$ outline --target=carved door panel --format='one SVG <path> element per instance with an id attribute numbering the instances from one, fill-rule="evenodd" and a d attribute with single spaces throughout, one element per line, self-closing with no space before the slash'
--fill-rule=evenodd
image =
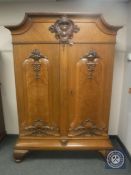
<path id="1" fill-rule="evenodd" d="M 110 104 L 111 86 L 112 76 L 113 54 L 112 52 L 114 48 L 110 45 L 102 45 L 94 44 L 90 45 L 86 44 L 78 44 L 71 47 L 69 45 L 67 54 L 68 64 L 68 87 L 69 93 L 68 91 L 69 96 L 68 109 L 68 136 L 88 136 L 93 135 L 98 136 L 103 135 L 107 135 L 109 111 Z M 110 69 L 107 69 L 109 65 Z"/>
<path id="2" fill-rule="evenodd" d="M 15 48 L 16 52 L 15 53 L 15 63 L 17 94 L 18 92 L 19 104 L 18 104 L 20 119 L 20 134 L 23 136 L 60 136 L 59 123 L 59 93 L 58 95 L 59 89 L 59 46 L 54 44 L 53 45 L 53 50 L 51 44 L 36 45 L 16 45 Z"/>

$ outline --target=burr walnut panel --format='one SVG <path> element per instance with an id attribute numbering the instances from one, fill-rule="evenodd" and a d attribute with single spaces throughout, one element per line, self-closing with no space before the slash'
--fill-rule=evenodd
<path id="1" fill-rule="evenodd" d="M 59 14 L 61 13 L 54 14 L 44 13 L 46 14 L 36 13 L 26 14 L 24 21 L 20 24 L 16 26 L 9 26 L 7 27 L 12 33 L 16 86 L 19 122 L 19 138 L 15 146 L 14 157 L 18 163 L 29 150 L 99 150 L 102 154 L 105 150 L 113 148 L 108 136 L 108 128 L 112 85 L 113 65 L 115 49 L 116 36 L 117 32 L 121 27 L 117 26 L 112 26 L 106 23 L 101 15 L 73 14 L 69 13 Z"/>

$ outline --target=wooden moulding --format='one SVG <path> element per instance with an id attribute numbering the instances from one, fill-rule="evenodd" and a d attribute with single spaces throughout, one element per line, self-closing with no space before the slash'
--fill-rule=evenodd
<path id="1" fill-rule="evenodd" d="M 22 22 L 18 25 L 6 26 L 5 27 L 10 30 L 13 36 L 12 40 L 13 44 L 59 44 L 60 40 L 57 38 L 56 40 L 55 33 L 51 34 L 50 35 L 51 31 L 49 30 L 52 25 L 56 23 L 56 21 L 60 20 L 64 17 L 68 17 L 66 18 L 75 23 L 74 27 L 77 26 L 80 28 L 80 32 L 74 33 L 73 39 L 73 43 L 76 44 L 105 44 L 115 44 L 116 42 L 116 38 L 115 38 L 117 31 L 123 26 L 116 26 L 110 25 L 106 22 L 101 14 L 96 14 L 66 13 L 26 13 L 24 18 Z M 83 37 L 82 33 L 85 32 L 85 27 L 83 26 L 84 22 L 85 24 L 90 23 L 89 28 L 86 28 L 86 30 L 90 30 L 90 26 L 93 26 L 93 31 L 91 35 L 87 35 L 86 37 Z M 42 31 L 45 27 L 47 32 L 43 34 L 43 36 L 39 35 Z M 99 31 L 100 31 L 99 35 L 95 35 Z M 42 24 L 42 29 L 41 26 L 41 22 Z"/>
<path id="2" fill-rule="evenodd" d="M 25 137 L 26 138 L 21 138 L 18 140 L 14 149 L 14 158 L 17 163 L 21 162 L 24 158 L 27 153 L 32 150 L 47 150 L 45 151 L 54 150 L 60 151 L 69 150 L 71 151 L 76 150 L 92 150 L 96 151 L 97 150 L 104 158 L 106 155 L 107 151 L 113 148 L 110 139 L 107 137 L 99 139 L 93 139 L 89 138 L 84 140 L 80 139 L 68 139 L 64 138 L 58 139 L 34 139 L 36 138 L 29 139 Z"/>
<path id="3" fill-rule="evenodd" d="M 96 150 L 111 149 L 112 147 L 112 145 L 109 139 L 108 138 L 96 139 L 84 139 L 86 140 L 80 139 L 67 139 L 63 138 L 59 139 L 39 139 L 31 138 L 33 139 L 24 138 L 20 138 L 17 142 L 15 148 L 17 150 L 21 149 L 28 150 Z M 65 139 L 66 140 L 66 144 L 65 145 L 62 143 Z"/>
<path id="4" fill-rule="evenodd" d="M 105 29 L 112 34 L 116 34 L 117 31 L 123 27 L 124 26 L 114 26 L 107 23 L 103 17 L 102 14 L 94 14 L 78 13 L 71 13 L 67 12 L 69 13 L 25 13 L 25 16 L 23 20 L 20 24 L 16 25 L 6 26 L 5 27 L 11 31 L 12 31 L 13 34 L 17 34 L 18 31 L 19 33 L 19 28 L 21 31 L 21 29 L 25 30 L 25 27 L 24 26 L 28 24 L 26 23 L 31 24 L 33 20 L 34 19 L 43 17 L 47 18 L 51 17 L 52 18 L 61 18 L 59 17 L 64 16 L 81 19 L 83 18 L 84 19 L 88 18 L 89 21 L 90 19 L 94 21 L 96 21 L 96 22 L 99 27 L 99 23 L 103 26 L 104 26 Z M 29 29 L 31 26 L 32 25 L 29 25 Z"/>

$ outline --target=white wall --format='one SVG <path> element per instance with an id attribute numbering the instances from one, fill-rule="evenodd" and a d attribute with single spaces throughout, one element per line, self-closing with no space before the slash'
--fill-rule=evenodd
<path id="1" fill-rule="evenodd" d="M 125 60 L 124 69 L 124 78 L 123 82 L 122 99 L 120 115 L 119 124 L 118 134 L 120 138 L 127 148 L 131 155 L 131 94 L 128 93 L 129 88 L 131 88 L 131 62 L 127 61 L 128 52 L 129 53 L 131 53 L 131 19 L 131 2 L 129 2 L 127 10 L 128 10 L 127 19 L 128 23 L 127 24 L 127 55 Z"/>
<path id="2" fill-rule="evenodd" d="M 124 28 L 119 31 L 118 33 L 116 49 L 116 56 L 115 61 L 114 72 L 112 98 L 110 118 L 110 125 L 109 134 L 118 134 L 118 129 L 120 110 L 122 86 L 124 71 L 124 64 L 126 49 L 126 31 L 127 33 L 126 24 L 126 14 L 127 16 L 126 7 L 126 3 L 115 3 L 99 2 L 95 3 L 90 1 L 87 2 L 82 2 L 78 3 L 74 2 L 66 2 L 34 3 L 0 3 L 0 25 L 7 25 L 11 24 L 11 25 L 19 23 L 23 19 L 25 11 L 26 12 L 66 12 L 77 12 L 98 13 L 102 13 L 108 23 L 115 25 L 124 25 Z M 0 32 L 0 49 L 1 53 L 0 62 L 0 71 L 2 87 L 2 93 L 4 112 L 6 128 L 7 133 L 14 134 L 18 133 L 17 112 L 16 102 L 15 87 L 14 79 L 13 64 L 12 47 L 11 42 L 11 38 L 10 34 L 8 30 L 1 27 Z"/>

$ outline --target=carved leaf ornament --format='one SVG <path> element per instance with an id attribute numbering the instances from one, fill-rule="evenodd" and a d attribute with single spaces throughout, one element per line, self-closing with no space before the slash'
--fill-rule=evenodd
<path id="1" fill-rule="evenodd" d="M 40 78 L 41 62 L 40 60 L 43 59 L 49 60 L 48 59 L 46 56 L 41 55 L 40 51 L 37 49 L 36 49 L 32 51 L 30 57 L 29 55 L 28 59 L 33 59 L 33 65 L 32 63 L 33 70 L 35 73 L 35 78 L 38 79 Z"/>
<path id="2" fill-rule="evenodd" d="M 54 125 L 55 126 L 50 126 L 43 121 L 44 120 L 39 119 L 37 120 L 34 121 L 34 123 L 33 121 L 31 125 L 27 126 L 24 125 L 23 128 L 23 132 L 24 132 L 23 136 L 57 136 L 61 135 L 59 133 L 59 129 L 58 127 Z"/>
<path id="3" fill-rule="evenodd" d="M 64 44 L 68 44 L 72 45 L 73 43 L 72 39 L 73 37 L 73 33 L 75 33 L 79 32 L 80 28 L 76 25 L 75 26 L 74 22 L 65 16 L 63 17 L 62 17 L 55 22 L 55 24 L 54 24 L 49 27 L 49 31 L 53 33 L 55 33 L 56 40 L 57 38 L 60 42 L 60 43 Z"/>
<path id="4" fill-rule="evenodd" d="M 108 129 L 104 128 L 97 127 L 95 123 L 89 119 L 85 119 L 87 120 L 82 121 L 79 126 L 75 127 L 76 128 L 71 128 L 70 127 L 68 136 L 73 136 L 71 137 L 76 136 L 105 136 L 107 131 L 107 130 Z"/>
<path id="5" fill-rule="evenodd" d="M 96 65 L 98 61 L 99 57 L 96 51 L 92 50 L 90 51 L 86 54 L 86 55 L 81 58 L 82 59 L 86 59 L 87 60 L 88 74 L 88 79 L 92 79 L 93 78 L 93 74 L 95 70 Z"/>

